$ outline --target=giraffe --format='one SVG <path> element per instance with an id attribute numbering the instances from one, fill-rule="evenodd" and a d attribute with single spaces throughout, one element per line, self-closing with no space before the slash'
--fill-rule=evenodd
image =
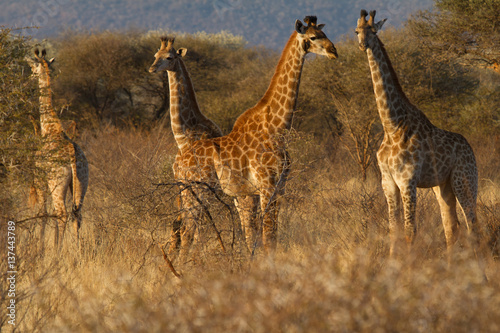
<path id="1" fill-rule="evenodd" d="M 55 59 L 45 60 L 46 51 L 42 49 L 41 56 L 38 49 L 35 49 L 35 59 L 25 58 L 32 70 L 33 76 L 38 78 L 38 82 L 40 93 L 39 99 L 40 105 L 40 124 L 43 143 L 41 148 L 37 153 L 36 168 L 43 171 L 44 176 L 36 178 L 30 194 L 32 204 L 40 203 L 43 216 L 47 217 L 46 198 L 48 192 L 51 196 L 57 220 L 55 238 L 55 244 L 61 247 L 68 217 L 65 202 L 66 195 L 69 188 L 73 201 L 72 213 L 74 217 L 74 227 L 76 234 L 77 245 L 79 246 L 79 230 L 82 222 L 81 209 L 88 184 L 89 173 L 87 161 L 85 155 L 79 146 L 68 138 L 64 130 L 61 122 L 52 105 L 52 93 L 50 83 L 50 67 Z M 46 222 L 46 218 L 42 225 L 42 243 Z"/>
<path id="2" fill-rule="evenodd" d="M 439 203 L 448 252 L 450 253 L 459 233 L 456 206 L 457 199 L 466 218 L 469 233 L 474 237 L 474 241 L 478 242 L 476 215 L 476 205 L 478 182 L 478 174 L 475 157 L 472 148 L 462 135 L 438 128 L 431 123 L 424 113 L 411 103 L 403 91 L 385 48 L 377 34 L 387 19 L 374 23 L 375 11 L 370 12 L 369 21 L 366 20 L 367 12 L 362 9 L 355 32 L 358 36 L 360 50 L 366 52 L 370 67 L 376 101 L 384 132 L 384 139 L 377 153 L 377 158 L 382 177 L 382 185 L 388 206 L 389 218 L 389 227 L 391 236 L 390 255 L 394 255 L 396 242 L 400 233 L 400 211 L 402 202 L 404 214 L 404 233 L 409 249 L 416 234 L 415 216 L 417 196 L 417 188 L 432 188 Z"/>
<path id="3" fill-rule="evenodd" d="M 161 37 L 161 42 L 159 51 L 154 55 L 155 59 L 149 70 L 150 73 L 154 73 L 167 71 L 169 83 L 170 107 L 170 114 L 171 126 L 178 148 L 177 157 L 193 142 L 203 138 L 215 138 L 223 135 L 221 129 L 201 112 L 196 97 L 192 82 L 188 71 L 182 58 L 186 55 L 188 49 L 182 48 L 176 50 L 173 46 L 175 38 Z M 182 215 L 180 215 L 174 222 L 170 242 L 169 254 L 177 250 L 180 246 L 180 231 L 182 219 Z M 179 179 L 177 164 L 173 163 L 174 179 Z M 177 200 L 176 204 L 179 210 L 182 211 L 182 205 L 181 200 Z"/>
<path id="4" fill-rule="evenodd" d="M 277 199 L 283 192 L 290 164 L 282 137 L 286 130 L 291 128 L 293 114 L 296 104 L 303 65 L 307 52 L 326 56 L 331 59 L 338 58 L 335 47 L 322 30 L 324 24 L 317 25 L 316 16 L 308 16 L 304 19 L 306 26 L 299 19 L 295 23 L 295 30 L 290 37 L 282 53 L 269 87 L 258 103 L 238 117 L 231 132 L 226 136 L 196 141 L 185 150 L 176 159 L 180 179 L 183 183 L 182 200 L 186 207 L 186 215 L 183 219 L 184 226 L 181 235 L 181 256 L 186 256 L 194 238 L 197 220 L 200 216 L 200 202 L 197 191 L 204 186 L 213 188 L 218 187 L 229 196 L 236 197 L 236 203 L 248 247 L 252 252 L 258 232 L 262 234 L 262 242 L 267 253 L 272 254 L 276 247 L 278 203 Z M 259 205 L 262 213 L 262 223 L 260 228 L 254 216 Z"/>

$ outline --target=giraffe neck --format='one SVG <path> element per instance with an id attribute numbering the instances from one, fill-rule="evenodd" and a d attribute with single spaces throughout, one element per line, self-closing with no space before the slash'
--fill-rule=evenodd
<path id="1" fill-rule="evenodd" d="M 40 119 L 41 131 L 42 137 L 54 135 L 60 135 L 63 131 L 62 124 L 53 107 L 52 102 L 52 92 L 50 86 L 50 78 L 47 67 L 46 71 L 42 71 L 42 72 L 39 76 L 39 85 L 40 95 L 39 99 L 40 105 Z"/>
<path id="2" fill-rule="evenodd" d="M 191 139 L 187 131 L 191 128 L 196 125 L 199 120 L 205 118 L 199 108 L 193 86 L 188 72 L 184 64 L 183 60 L 179 58 L 176 63 L 173 70 L 168 71 L 170 95 L 170 113 L 171 125 L 174 136 L 178 146 L 181 149 L 190 143 Z"/>
<path id="3" fill-rule="evenodd" d="M 290 128 L 294 111 L 296 107 L 301 75 L 306 52 L 301 44 L 302 43 L 297 37 L 297 32 L 294 32 L 289 39 L 283 51 L 270 84 L 266 92 L 259 102 L 252 108 L 248 110 L 238 118 L 233 128 L 233 130 L 245 125 L 252 124 L 256 122 L 259 126 L 259 130 L 267 131 L 271 135 L 278 133 L 281 130 Z"/>
<path id="4" fill-rule="evenodd" d="M 393 133 L 399 128 L 410 121 L 409 117 L 413 112 L 417 110 L 410 102 L 401 88 L 399 81 L 386 51 L 382 43 L 377 36 L 375 46 L 366 50 L 371 71 L 375 96 L 379 113 L 385 133 Z"/>

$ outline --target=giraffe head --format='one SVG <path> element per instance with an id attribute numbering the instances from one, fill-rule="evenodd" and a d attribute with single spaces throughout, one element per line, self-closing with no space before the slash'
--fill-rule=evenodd
<path id="1" fill-rule="evenodd" d="M 316 16 L 306 16 L 303 21 L 308 25 L 304 25 L 300 20 L 296 20 L 295 29 L 298 34 L 298 38 L 301 40 L 301 44 L 306 52 L 308 52 L 326 56 L 331 59 L 334 59 L 338 57 L 336 49 L 333 43 L 330 41 L 322 30 L 325 24 L 317 24 L 317 20 Z"/>
<path id="2" fill-rule="evenodd" d="M 368 21 L 366 20 L 367 12 L 363 9 L 357 22 L 357 26 L 354 32 L 358 35 L 359 49 L 365 52 L 367 48 L 372 48 L 377 37 L 376 36 L 377 32 L 380 30 L 387 19 L 383 19 L 383 20 L 376 23 L 374 22 L 376 12 L 375 10 L 371 11 L 369 15 L 370 16 Z"/>
<path id="3" fill-rule="evenodd" d="M 150 66 L 149 72 L 152 73 L 159 72 L 167 70 L 172 70 L 174 65 L 179 58 L 184 57 L 188 49 L 182 48 L 176 51 L 173 45 L 175 38 L 161 37 L 161 45 L 159 51 L 154 55 L 155 59 L 154 63 Z"/>
<path id="4" fill-rule="evenodd" d="M 32 70 L 32 74 L 34 77 L 38 77 L 43 74 L 47 74 L 49 73 L 49 69 L 52 64 L 55 60 L 55 58 L 50 58 L 52 59 L 48 60 L 45 59 L 46 55 L 46 51 L 47 50 L 43 49 L 40 56 L 40 50 L 36 49 L 34 51 L 35 58 L 26 57 L 25 59 L 28 63 L 30 66 Z"/>

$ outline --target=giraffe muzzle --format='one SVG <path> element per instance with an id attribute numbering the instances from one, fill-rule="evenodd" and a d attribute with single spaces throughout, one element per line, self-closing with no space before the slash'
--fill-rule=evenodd
<path id="1" fill-rule="evenodd" d="M 336 49 L 333 45 L 329 51 L 328 50 L 328 55 L 329 59 L 336 59 L 338 58 L 338 54 Z"/>
<path id="2" fill-rule="evenodd" d="M 157 65 L 153 65 L 149 68 L 149 72 L 151 73 L 155 73 L 157 70 L 158 66 Z"/>

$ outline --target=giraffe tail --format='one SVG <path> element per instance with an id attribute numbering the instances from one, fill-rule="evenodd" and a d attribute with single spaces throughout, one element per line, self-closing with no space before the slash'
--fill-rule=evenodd
<path id="1" fill-rule="evenodd" d="M 75 144 L 74 145 L 75 153 L 74 157 L 74 161 L 71 166 L 72 170 L 72 197 L 73 195 L 72 215 L 75 220 L 75 224 L 77 231 L 81 226 L 82 218 L 81 211 L 88 184 L 88 163 L 82 150 Z M 77 164 L 81 165 L 78 169 Z"/>
<path id="2" fill-rule="evenodd" d="M 81 210 L 83 204 L 83 200 L 86 190 L 86 186 L 82 184 L 79 180 L 75 170 L 73 178 L 72 191 L 73 189 L 72 197 L 73 201 L 72 210 L 72 216 L 76 224 L 77 230 L 80 228 L 82 219 Z"/>
<path id="3" fill-rule="evenodd" d="M 75 220 L 77 224 L 77 226 L 78 230 L 81 226 L 81 222 L 82 218 L 81 213 L 81 209 L 82 205 L 81 204 L 79 205 L 74 204 L 72 208 L 72 215 Z"/>
<path id="4" fill-rule="evenodd" d="M 38 202 L 38 193 L 36 188 L 33 184 L 30 189 L 29 197 L 28 202 L 29 206 L 32 208 L 36 206 Z"/>

